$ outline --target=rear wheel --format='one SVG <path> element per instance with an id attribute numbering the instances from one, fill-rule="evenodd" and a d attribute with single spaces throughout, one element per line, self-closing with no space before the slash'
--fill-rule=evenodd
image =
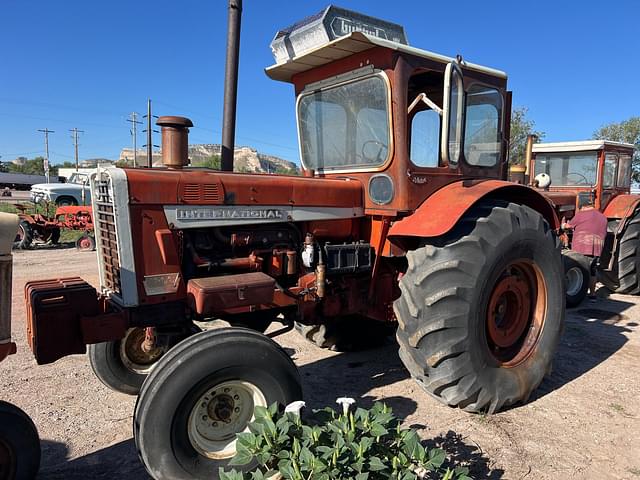
<path id="1" fill-rule="evenodd" d="M 88 345 L 88 355 L 91 367 L 98 379 L 106 386 L 118 392 L 137 396 L 144 381 L 154 366 L 167 351 L 174 345 L 191 334 L 198 332 L 198 328 L 194 326 L 191 332 L 171 335 L 162 335 L 157 337 L 156 346 L 151 349 L 143 348 L 146 330 L 145 328 L 132 328 L 127 330 L 125 337 L 119 340 Z"/>
<path id="2" fill-rule="evenodd" d="M 550 369 L 552 357 L 558 343 L 564 318 L 564 278 L 558 242 L 545 220 L 531 208 L 511 203 L 494 201 L 476 205 L 462 218 L 453 233 L 447 237 L 424 242 L 423 246 L 407 254 L 408 268 L 400 283 L 402 295 L 394 305 L 399 324 L 397 337 L 400 345 L 400 356 L 408 370 L 426 391 L 443 403 L 469 411 L 493 413 L 508 405 L 526 400 Z"/>
<path id="3" fill-rule="evenodd" d="M 631 294 L 636 295 L 640 293 L 640 213 L 636 213 L 627 226 L 620 240 L 617 255 L 617 273 L 618 278 L 614 279 L 606 275 L 602 275 L 601 281 L 610 289 L 619 293 Z"/>
<path id="4" fill-rule="evenodd" d="M 0 480 L 18 480 L 35 478 L 39 468 L 41 452 L 38 432 L 32 420 L 19 408 L 6 402 L 0 401 Z"/>
<path id="5" fill-rule="evenodd" d="M 298 372 L 290 358 L 279 345 L 263 335 L 243 328 L 226 328 L 203 332 L 184 340 L 163 357 L 144 384 L 136 405 L 134 415 L 134 436 L 139 455 L 149 474 L 156 480 L 171 479 L 218 479 L 218 469 L 226 466 L 235 453 L 235 435 L 245 430 L 252 419 L 255 406 L 266 406 L 276 403 L 284 405 L 301 398 L 302 394 Z"/>
<path id="6" fill-rule="evenodd" d="M 79 205 L 75 198 L 67 196 L 65 196 L 58 198 L 55 202 L 57 206 L 61 207 L 66 206 L 75 206 Z"/>
<path id="7" fill-rule="evenodd" d="M 295 330 L 304 338 L 318 347 L 338 351 L 357 351 L 382 346 L 395 331 L 395 324 L 390 324 L 355 316 L 327 318 L 321 324 L 309 325 L 295 322 Z"/>
<path id="8" fill-rule="evenodd" d="M 28 249 L 30 248 L 34 238 L 34 232 L 32 226 L 26 220 L 21 220 L 18 225 L 18 230 L 16 234 L 14 241 L 13 248 L 20 249 Z"/>
<path id="9" fill-rule="evenodd" d="M 568 250 L 563 252 L 562 256 L 565 274 L 566 292 L 566 303 L 567 307 L 574 307 L 578 305 L 583 301 L 587 294 L 590 280 L 590 271 L 587 267 L 588 259 L 579 253 Z"/>

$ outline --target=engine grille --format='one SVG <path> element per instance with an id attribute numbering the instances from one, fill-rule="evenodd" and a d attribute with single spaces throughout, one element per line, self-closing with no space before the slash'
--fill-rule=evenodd
<path id="1" fill-rule="evenodd" d="M 120 295 L 121 293 L 120 263 L 115 221 L 115 215 L 113 199 L 113 190 L 110 177 L 104 173 L 96 175 L 93 186 L 94 198 L 94 225 L 97 232 L 97 243 L 99 254 L 101 258 L 103 288 Z"/>
<path id="2" fill-rule="evenodd" d="M 182 198 L 185 203 L 217 203 L 221 201 L 221 190 L 220 185 L 216 183 L 208 184 L 200 184 L 190 183 L 184 185 L 182 189 Z"/>

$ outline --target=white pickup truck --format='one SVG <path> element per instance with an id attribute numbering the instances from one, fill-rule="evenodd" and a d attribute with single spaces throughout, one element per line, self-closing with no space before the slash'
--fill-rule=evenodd
<path id="1" fill-rule="evenodd" d="M 89 175 L 82 173 L 73 173 L 66 183 L 34 184 L 31 189 L 31 201 L 35 203 L 52 202 L 59 206 L 91 205 L 91 195 L 89 183 Z"/>

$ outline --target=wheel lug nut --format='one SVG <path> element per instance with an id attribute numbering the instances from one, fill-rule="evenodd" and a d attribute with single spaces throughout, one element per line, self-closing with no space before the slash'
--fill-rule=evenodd
<path id="1" fill-rule="evenodd" d="M 201 404 L 202 408 L 206 408 L 207 407 L 207 403 L 205 402 L 204 402 Z"/>
<path id="2" fill-rule="evenodd" d="M 234 395 L 234 400 L 239 400 L 239 395 Z"/>
<path id="3" fill-rule="evenodd" d="M 202 418 L 203 421 L 205 421 L 209 418 L 205 415 L 203 415 Z"/>
<path id="4" fill-rule="evenodd" d="M 224 393 L 227 393 L 231 390 L 229 388 L 225 388 L 224 391 Z"/>
<path id="5" fill-rule="evenodd" d="M 234 412 L 237 413 L 241 410 L 240 409 L 239 407 L 235 407 Z"/>
<path id="6" fill-rule="evenodd" d="M 218 425 L 218 423 L 217 422 L 213 422 L 212 425 L 212 427 L 217 427 Z"/>

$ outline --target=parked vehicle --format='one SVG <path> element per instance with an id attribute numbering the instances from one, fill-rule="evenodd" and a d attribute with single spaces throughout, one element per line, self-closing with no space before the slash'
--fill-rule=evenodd
<path id="1" fill-rule="evenodd" d="M 93 219 L 91 206 L 85 207 L 72 206 L 58 207 L 52 217 L 42 213 L 29 213 L 24 205 L 16 204 L 20 212 L 19 216 L 20 220 L 14 242 L 14 249 L 29 249 L 35 241 L 58 243 L 62 230 L 80 230 L 85 233 L 76 241 L 76 247 L 80 250 L 93 250 L 95 246 L 95 239 L 93 235 Z"/>
<path id="2" fill-rule="evenodd" d="M 526 168 L 529 173 L 526 180 L 533 186 L 540 175 L 548 175 L 549 185 L 538 190 L 552 202 L 560 218 L 564 217 L 569 220 L 588 198 L 593 198 L 595 206 L 608 218 L 608 232 L 599 265 L 598 279 L 610 289 L 621 293 L 640 294 L 640 195 L 630 193 L 634 145 L 603 140 L 588 140 L 569 142 L 543 143 L 529 142 Z M 568 249 L 563 251 L 567 286 L 567 305 L 572 306 L 578 305 L 586 295 L 589 281 L 588 262 L 583 256 L 570 250 L 572 237 L 568 234 L 565 238 Z"/>
<path id="3" fill-rule="evenodd" d="M 0 189 L 4 189 L 6 187 L 17 190 L 29 190 L 33 185 L 46 182 L 46 177 L 43 175 L 36 175 L 13 173 L 4 173 L 0 172 Z M 60 177 L 56 176 L 50 176 L 50 183 L 59 183 L 65 180 Z"/>
<path id="4" fill-rule="evenodd" d="M 235 434 L 246 429 L 256 405 L 285 404 L 302 397 L 299 374 L 286 352 L 259 331 L 279 317 L 318 347 L 350 345 L 354 338 L 374 344 L 396 324 L 401 359 L 418 384 L 440 402 L 472 412 L 492 412 L 528 399 L 550 369 L 564 320 L 565 298 L 558 215 L 546 197 L 535 189 L 507 181 L 510 98 L 505 72 L 407 46 L 403 27 L 332 6 L 323 12 L 278 32 L 271 46 L 277 63 L 265 71 L 270 78 L 291 83 L 295 89 L 302 162 L 305 177 L 247 174 L 188 168 L 188 131 L 193 122 L 183 117 L 161 117 L 164 169 L 108 168 L 91 178 L 101 286 L 99 293 L 71 278 L 68 288 L 29 282 L 32 297 L 26 299 L 31 343 L 37 361 L 45 364 L 88 347 L 90 363 L 99 378 L 113 390 L 139 394 L 134 414 L 134 434 L 137 450 L 150 475 L 157 479 L 215 478 L 235 452 Z M 222 318 L 235 327 L 198 332 L 193 321 L 210 322 Z M 47 325 L 55 325 L 55 335 L 44 334 Z"/>
<path id="5" fill-rule="evenodd" d="M 45 183 L 36 184 L 31 187 L 31 202 L 38 203 L 52 202 L 59 206 L 82 206 L 91 204 L 91 190 L 89 184 L 89 176 L 82 173 L 73 173 L 66 183 L 57 184 Z"/>

